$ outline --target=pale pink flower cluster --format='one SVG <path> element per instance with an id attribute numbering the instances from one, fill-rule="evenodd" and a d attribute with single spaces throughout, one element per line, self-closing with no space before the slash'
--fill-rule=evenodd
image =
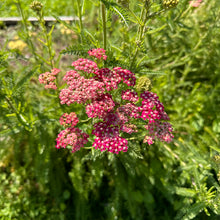
<path id="1" fill-rule="evenodd" d="M 92 56 L 97 58 L 100 59 L 106 60 L 107 58 L 107 56 L 105 54 L 106 51 L 102 48 L 98 48 L 96 49 L 92 49 L 88 51 L 89 56 Z"/>
<path id="2" fill-rule="evenodd" d="M 63 130 L 59 133 L 57 138 L 56 139 L 57 142 L 56 147 L 58 149 L 62 148 L 66 148 L 67 146 L 71 146 L 72 150 L 72 152 L 76 152 L 76 151 L 80 150 L 80 148 L 84 146 L 88 141 L 89 135 L 83 132 L 78 128 L 72 127 L 70 127 Z"/>
<path id="3" fill-rule="evenodd" d="M 60 124 L 67 128 L 59 133 L 57 138 L 56 139 L 57 142 L 56 147 L 58 149 L 62 148 L 66 148 L 67 146 L 71 146 L 72 152 L 76 152 L 88 142 L 89 135 L 83 132 L 78 128 L 75 127 L 79 121 L 76 114 L 73 112 L 69 113 L 71 114 L 65 113 L 60 117 Z"/>
<path id="4" fill-rule="evenodd" d="M 48 89 L 48 88 L 56 90 L 57 88 L 55 81 L 56 81 L 56 75 L 62 70 L 55 68 L 50 71 L 52 72 L 46 72 L 39 75 L 39 81 L 41 84 L 45 84 L 45 88 Z"/>
<path id="5" fill-rule="evenodd" d="M 78 122 L 79 121 L 75 112 L 71 112 L 70 114 L 66 113 L 65 113 L 61 116 L 59 121 L 62 126 L 67 127 L 65 126 L 70 126 L 74 127 Z"/>
<path id="6" fill-rule="evenodd" d="M 62 78 L 68 82 L 66 83 L 70 86 L 66 89 L 62 89 L 59 96 L 61 101 L 60 102 L 61 104 L 65 104 L 69 105 L 75 102 L 78 103 L 85 103 L 89 100 L 92 100 L 97 98 L 104 93 L 105 89 L 103 83 L 91 78 L 89 79 L 83 78 L 85 77 L 78 75 L 77 77 L 77 73 L 74 72 L 76 71 L 68 71 L 66 75 Z"/>
<path id="7" fill-rule="evenodd" d="M 189 4 L 193 7 L 199 7 L 203 0 L 191 0 L 193 1 L 189 1 Z"/>
<path id="8" fill-rule="evenodd" d="M 138 132 L 137 127 L 136 125 L 132 124 L 123 124 L 120 128 L 120 130 L 126 133 L 130 134 L 136 132 Z"/>
<path id="9" fill-rule="evenodd" d="M 78 60 L 73 62 L 72 65 L 73 66 L 74 66 L 76 70 L 83 71 L 89 73 L 93 73 L 97 71 L 98 69 L 98 68 L 97 64 L 93 61 L 86 59 L 81 58 L 79 59 Z"/>
<path id="10" fill-rule="evenodd" d="M 135 74 L 128 70 L 120 67 L 116 67 L 112 69 L 106 68 L 99 69 L 97 64 L 90 60 L 80 58 L 72 64 L 76 70 L 67 71 L 63 79 L 67 84 L 67 88 L 60 90 L 60 103 L 69 105 L 75 103 L 83 104 L 81 108 L 85 108 L 88 118 L 94 118 L 90 122 L 94 127 L 91 134 L 95 136 L 93 147 L 102 151 L 106 151 L 117 154 L 121 151 L 126 152 L 128 148 L 128 141 L 124 137 L 125 133 L 130 134 L 138 132 L 138 123 L 145 124 L 145 128 L 142 124 L 142 130 L 147 133 L 144 141 L 151 145 L 156 138 L 169 143 L 173 139 L 172 131 L 172 127 L 168 122 L 162 122 L 170 119 L 164 110 L 164 107 L 156 94 L 148 91 L 141 93 L 140 98 L 134 88 L 136 81 Z M 79 128 L 75 128 L 78 122 L 78 119 L 75 113 L 66 114 L 61 115 L 60 122 L 62 126 L 71 126 L 60 132 L 57 139 L 57 148 L 65 148 L 69 145 L 72 146 L 72 151 L 74 152 L 80 149 L 88 140 L 88 134 L 82 132 Z M 88 55 L 93 56 L 99 59 L 104 59 L 103 55 L 105 51 L 100 49 L 90 51 Z M 127 86 L 132 87 L 131 89 L 120 91 Z"/>

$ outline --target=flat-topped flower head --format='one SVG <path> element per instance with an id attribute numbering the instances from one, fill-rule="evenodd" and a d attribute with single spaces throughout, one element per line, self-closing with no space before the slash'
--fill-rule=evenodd
<path id="1" fill-rule="evenodd" d="M 122 91 L 122 95 L 121 96 L 123 100 L 127 100 L 135 103 L 136 102 L 139 100 L 138 94 L 134 91 L 128 90 L 124 91 Z"/>
<path id="2" fill-rule="evenodd" d="M 96 99 L 101 95 L 104 93 L 105 89 L 104 90 L 104 85 L 103 83 L 91 78 L 87 79 L 82 76 L 74 77 L 71 75 L 77 75 L 73 72 L 69 72 L 66 73 L 69 75 L 64 77 L 69 85 L 70 86 L 66 89 L 62 89 L 59 96 L 61 101 L 60 100 L 61 104 L 65 104 L 69 105 L 76 102 L 77 103 L 86 103 L 87 101 Z"/>
<path id="3" fill-rule="evenodd" d="M 86 59 L 81 58 L 77 60 L 72 63 L 72 66 L 74 66 L 76 70 L 83 71 L 87 73 L 95 73 L 98 69 L 98 68 L 97 64 L 93 61 Z"/>
<path id="4" fill-rule="evenodd" d="M 65 127 L 69 126 L 74 127 L 78 122 L 79 121 L 75 112 L 71 112 L 70 114 L 66 113 L 65 113 L 61 116 L 59 121 L 61 125 L 63 125 Z"/>
<path id="5" fill-rule="evenodd" d="M 48 88 L 56 90 L 54 89 L 57 89 L 56 82 L 55 84 L 56 79 L 56 75 L 62 70 L 55 68 L 50 71 L 52 72 L 46 72 L 39 75 L 39 81 L 41 84 L 45 84 L 45 88 L 48 89 Z"/>
<path id="6" fill-rule="evenodd" d="M 122 77 L 124 83 L 128 85 L 129 86 L 134 86 L 136 82 L 135 74 L 131 72 L 132 71 L 125 69 L 120 68 L 122 67 L 117 67 L 113 68 L 113 71 L 121 77 Z"/>
<path id="7" fill-rule="evenodd" d="M 68 70 L 63 78 L 63 80 L 67 82 L 68 85 L 72 85 L 70 84 L 74 83 L 74 81 L 79 79 L 81 77 L 79 73 L 77 71 L 71 70 L 69 72 Z"/>
<path id="8" fill-rule="evenodd" d="M 72 128 L 66 128 L 66 129 L 61 131 L 58 135 L 57 139 L 55 140 L 57 141 L 56 148 L 58 149 L 62 148 L 66 148 L 67 146 L 71 146 L 72 148 L 72 152 L 76 152 L 76 151 L 80 150 L 80 148 L 84 146 L 88 141 L 88 139 L 89 135 L 83 132 L 78 128 L 70 127 Z"/>
<path id="9" fill-rule="evenodd" d="M 57 68 L 53 68 L 51 71 L 51 75 L 55 76 L 56 75 L 61 72 L 61 70 Z"/>
<path id="10" fill-rule="evenodd" d="M 144 127 L 148 130 L 149 135 L 146 136 L 144 140 L 147 140 L 145 141 L 149 143 L 148 144 L 153 143 L 153 140 L 156 138 L 163 142 L 165 142 L 170 143 L 174 137 L 172 133 L 173 131 L 172 125 L 170 123 L 166 122 L 154 121 L 156 122 L 150 123 Z M 148 140 L 152 140 L 152 142 L 150 141 Z"/>
<path id="11" fill-rule="evenodd" d="M 155 122 L 155 120 L 160 120 L 158 119 L 165 120 L 169 120 L 169 118 L 167 114 L 164 110 L 164 108 L 163 104 L 159 101 L 159 97 L 154 93 L 152 92 L 146 91 L 143 93 L 141 93 L 140 97 L 143 99 L 142 104 L 139 108 L 139 110 L 141 114 L 141 118 L 145 120 L 149 120 L 149 123 Z"/>
<path id="12" fill-rule="evenodd" d="M 89 56 L 92 56 L 98 58 L 96 59 L 101 59 L 106 60 L 107 59 L 107 55 L 105 55 L 105 51 L 106 52 L 103 48 L 98 48 L 96 49 L 92 49 L 88 51 Z"/>
<path id="13" fill-rule="evenodd" d="M 111 112 L 115 105 L 114 101 L 113 100 L 111 95 L 109 94 L 103 94 L 95 100 L 90 104 L 86 106 L 86 112 L 88 116 L 88 117 L 93 118 L 103 118 L 110 112 Z"/>
<path id="14" fill-rule="evenodd" d="M 101 151 L 105 151 L 106 150 L 112 153 L 118 154 L 121 150 L 122 151 L 126 152 L 128 148 L 128 142 L 126 139 L 119 136 L 119 128 L 115 126 L 112 126 L 106 123 L 100 122 L 101 123 L 96 123 L 94 126 L 95 129 L 93 130 L 92 135 L 93 133 L 96 137 L 93 144 L 93 147 L 100 149 Z"/>
<path id="15" fill-rule="evenodd" d="M 118 74 L 114 71 L 109 70 L 111 69 L 105 68 L 101 68 L 103 69 L 99 69 L 96 73 L 95 71 L 95 76 L 94 78 L 99 81 L 103 82 L 105 86 L 107 91 L 110 91 L 118 88 L 118 84 L 120 83 L 122 78 L 121 78 L 119 74 Z"/>
<path id="16" fill-rule="evenodd" d="M 102 151 L 107 151 L 116 154 L 118 154 L 120 151 L 127 152 L 128 146 L 128 141 L 122 137 L 116 136 L 117 137 L 101 138 L 97 137 L 94 141 L 93 146 L 96 149 L 100 149 Z"/>

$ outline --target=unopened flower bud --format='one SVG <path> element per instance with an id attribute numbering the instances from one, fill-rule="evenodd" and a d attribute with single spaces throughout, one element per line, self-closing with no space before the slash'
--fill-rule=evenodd
<path id="1" fill-rule="evenodd" d="M 163 4 L 164 8 L 168 9 L 171 8 L 176 7 L 179 2 L 179 0 L 163 0 Z"/>
<path id="2" fill-rule="evenodd" d="M 135 87 L 136 87 L 136 89 L 140 92 L 149 91 L 151 88 L 151 81 L 148 77 L 144 76 L 143 76 L 139 78 Z"/>
<path id="3" fill-rule="evenodd" d="M 34 11 L 38 12 L 41 11 L 42 7 L 43 9 L 43 4 L 41 2 L 37 1 L 33 1 L 30 6 L 30 8 Z"/>

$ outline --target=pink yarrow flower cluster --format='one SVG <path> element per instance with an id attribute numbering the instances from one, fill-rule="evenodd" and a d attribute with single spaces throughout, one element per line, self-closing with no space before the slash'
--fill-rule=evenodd
<path id="1" fill-rule="evenodd" d="M 58 149 L 62 148 L 66 148 L 69 146 L 71 147 L 72 151 L 72 152 L 76 152 L 88 142 L 89 135 L 85 133 L 81 130 L 79 128 L 75 127 L 79 121 L 76 114 L 73 112 L 69 113 L 71 114 L 65 113 L 60 117 L 60 124 L 67 128 L 61 131 L 56 139 L 57 142 L 56 147 Z"/>
<path id="2" fill-rule="evenodd" d="M 80 150 L 80 148 L 84 146 L 88 141 L 89 135 L 83 132 L 79 128 L 71 127 L 70 128 L 66 128 L 66 129 L 61 131 L 56 139 L 57 142 L 56 147 L 58 149 L 63 148 L 67 148 L 65 147 L 69 146 L 72 148 L 72 152 L 76 152 L 76 151 Z"/>
<path id="3" fill-rule="evenodd" d="M 57 88 L 55 81 L 56 81 L 56 75 L 62 70 L 55 68 L 50 71 L 52 72 L 46 72 L 39 75 L 39 81 L 41 84 L 45 84 L 45 88 L 48 89 L 48 88 L 56 90 Z"/>
<path id="4" fill-rule="evenodd" d="M 96 137 L 93 144 L 93 147 L 100 149 L 101 151 L 105 151 L 106 150 L 112 153 L 116 153 L 117 154 L 121 151 L 122 151 L 126 152 L 128 148 L 128 142 L 126 139 L 119 136 L 119 128 L 115 127 L 111 127 L 108 123 L 99 122 L 94 125 L 95 129 L 93 130 L 92 135 L 93 133 Z"/>
<path id="5" fill-rule="evenodd" d="M 98 58 L 96 59 L 101 59 L 106 60 L 107 59 L 107 55 L 105 55 L 105 51 L 106 52 L 103 48 L 96 48 L 98 49 L 93 49 L 88 51 L 89 56 L 92 56 Z"/>
<path id="6" fill-rule="evenodd" d="M 73 66 L 74 66 L 76 70 L 83 71 L 89 73 L 93 73 L 97 71 L 98 69 L 98 68 L 97 64 L 93 61 L 86 59 L 81 58 L 79 59 L 78 60 L 73 62 L 72 65 Z"/>
<path id="7" fill-rule="evenodd" d="M 71 112 L 70 114 L 66 113 L 65 113 L 61 116 L 59 121 L 62 126 L 67 127 L 65 126 L 70 126 L 74 127 L 78 122 L 79 121 L 75 112 Z"/>
<path id="8" fill-rule="evenodd" d="M 105 86 L 107 91 L 110 91 L 118 88 L 118 86 L 122 79 L 121 76 L 114 71 L 109 70 L 111 69 L 106 68 L 102 68 L 95 72 L 95 76 L 94 78 L 99 81 L 104 83 Z"/>
<path id="9" fill-rule="evenodd" d="M 84 76 L 80 76 L 76 71 L 68 71 L 62 80 L 66 81 L 69 86 L 67 89 L 62 89 L 59 96 L 61 101 L 61 104 L 65 104 L 69 105 L 76 102 L 77 103 L 85 103 L 90 100 L 98 98 L 99 96 L 103 94 L 105 90 L 104 85 L 103 83 L 91 78 L 87 80 Z"/>
<path id="10" fill-rule="evenodd" d="M 166 121 L 170 119 L 164 110 L 164 107 L 155 93 L 147 91 L 143 92 L 139 95 L 135 90 L 136 79 L 135 74 L 129 70 L 116 67 L 112 69 L 106 68 L 99 68 L 95 62 L 87 59 L 81 58 L 71 64 L 75 70 L 67 71 L 63 79 L 66 83 L 67 87 L 61 90 L 59 95 L 61 104 L 73 105 L 75 103 L 82 104 L 82 108 L 85 108 L 85 112 L 89 119 L 85 119 L 85 113 L 83 119 L 94 127 L 90 134 L 94 137 L 93 147 L 102 151 L 106 151 L 117 154 L 121 151 L 126 152 L 128 149 L 128 141 L 126 137 L 139 132 L 140 136 L 144 131 L 146 134 L 143 141 L 150 145 L 154 143 L 155 139 L 169 143 L 173 138 L 173 130 L 171 125 Z M 73 152 L 77 151 L 88 142 L 89 135 L 76 127 L 79 120 L 74 112 L 69 114 L 65 113 L 60 117 L 60 124 L 66 128 L 58 134 L 56 148 L 65 148 L 70 145 Z M 90 56 L 100 59 L 106 59 L 104 50 L 100 48 L 88 52 Z"/>

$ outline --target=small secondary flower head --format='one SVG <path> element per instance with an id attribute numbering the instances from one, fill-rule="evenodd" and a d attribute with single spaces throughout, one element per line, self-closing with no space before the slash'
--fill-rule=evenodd
<path id="1" fill-rule="evenodd" d="M 106 52 L 103 48 L 96 48 L 98 49 L 93 49 L 88 51 L 89 56 L 92 56 L 98 58 L 96 59 L 101 59 L 106 60 L 107 59 L 107 55 L 105 55 L 105 51 Z"/>
<path id="2" fill-rule="evenodd" d="M 87 73 L 95 73 L 98 69 L 98 68 L 97 64 L 93 61 L 86 59 L 81 58 L 77 60 L 72 63 L 72 66 L 74 66 L 76 70 L 83 71 Z"/>
<path id="3" fill-rule="evenodd" d="M 56 148 L 58 149 L 62 148 L 66 148 L 67 146 L 71 146 L 72 148 L 72 152 L 76 152 L 76 151 L 80 150 L 80 148 L 84 146 L 88 141 L 89 135 L 83 132 L 78 128 L 70 127 L 72 128 L 66 128 L 66 129 L 61 131 L 58 135 L 57 139 L 55 140 L 57 141 Z"/>
<path id="4" fill-rule="evenodd" d="M 62 70 L 55 68 L 50 71 L 52 72 L 46 72 L 39 75 L 39 81 L 41 84 L 45 84 L 45 88 L 47 89 L 50 88 L 56 90 L 57 88 L 55 81 L 56 81 L 56 75 Z"/>
<path id="5" fill-rule="evenodd" d="M 71 112 L 70 114 L 66 113 L 65 113 L 61 116 L 59 121 L 61 122 L 59 123 L 65 127 L 69 126 L 74 127 L 78 122 L 79 121 L 75 112 Z"/>

